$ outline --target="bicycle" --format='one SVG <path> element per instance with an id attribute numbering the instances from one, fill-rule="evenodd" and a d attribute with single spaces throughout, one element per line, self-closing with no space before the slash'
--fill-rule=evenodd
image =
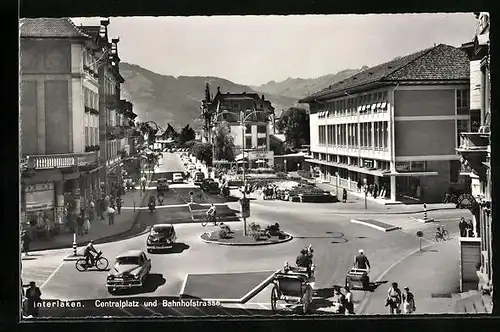
<path id="1" fill-rule="evenodd" d="M 442 226 L 443 227 L 438 227 L 436 232 L 435 237 L 436 242 L 439 242 L 440 240 L 447 241 L 448 237 L 448 231 Z"/>
<path id="2" fill-rule="evenodd" d="M 213 217 L 207 216 L 205 216 L 201 222 L 201 224 L 203 227 L 207 226 L 208 223 L 213 223 L 215 227 L 221 223 L 221 218 L 218 216 Z"/>
<path id="3" fill-rule="evenodd" d="M 99 271 L 103 271 L 106 270 L 109 265 L 109 261 L 104 257 L 100 256 L 102 255 L 102 251 L 99 251 L 99 252 L 94 259 L 93 264 L 87 264 L 87 262 L 85 258 L 81 258 L 76 261 L 75 266 L 78 271 L 81 272 L 88 270 L 89 268 L 96 267 Z"/>

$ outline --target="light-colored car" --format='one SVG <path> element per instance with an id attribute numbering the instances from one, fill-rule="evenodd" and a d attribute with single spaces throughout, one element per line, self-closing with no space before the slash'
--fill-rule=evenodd
<path id="1" fill-rule="evenodd" d="M 110 293 L 118 289 L 127 289 L 139 287 L 143 287 L 145 281 L 150 273 L 151 267 L 151 261 L 142 250 L 130 250 L 119 254 L 116 258 L 116 260 L 107 277 L 107 288 Z"/>
<path id="2" fill-rule="evenodd" d="M 191 171 L 195 170 L 196 168 L 197 167 L 193 164 L 188 164 L 188 170 Z"/>
<path id="3" fill-rule="evenodd" d="M 184 178 L 182 174 L 180 173 L 174 173 L 173 175 L 172 182 L 175 183 L 182 183 L 184 182 Z"/>

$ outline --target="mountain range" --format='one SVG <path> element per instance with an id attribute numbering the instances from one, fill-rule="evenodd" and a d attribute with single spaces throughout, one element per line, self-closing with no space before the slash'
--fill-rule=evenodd
<path id="1" fill-rule="evenodd" d="M 307 107 L 307 105 L 299 105 L 298 100 L 310 94 L 355 74 L 367 68 L 351 69 L 313 79 L 290 78 L 281 82 L 272 81 L 260 86 L 248 86 L 235 83 L 223 78 L 196 76 L 181 76 L 177 77 L 159 74 L 137 65 L 120 62 L 120 72 L 126 81 L 122 86 L 122 97 L 132 102 L 134 106 L 134 112 L 138 115 L 139 121 L 154 121 L 163 128 L 170 124 L 176 128 L 189 124 L 196 129 L 200 128 L 202 123 L 200 117 L 200 102 L 204 97 L 205 83 L 209 83 L 213 95 L 215 95 L 218 86 L 223 92 L 238 93 L 254 93 L 263 94 L 267 100 L 271 101 L 277 115 L 292 106 L 298 106 Z"/>

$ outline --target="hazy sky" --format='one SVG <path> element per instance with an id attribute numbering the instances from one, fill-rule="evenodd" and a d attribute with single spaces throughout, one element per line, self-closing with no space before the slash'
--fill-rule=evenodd
<path id="1" fill-rule="evenodd" d="M 281 81 L 290 77 L 313 78 L 347 69 L 359 68 L 364 65 L 372 66 L 440 43 L 456 46 L 472 40 L 477 22 L 472 13 L 452 14 L 354 15 L 252 16 L 170 17 L 111 17 L 109 27 L 110 37 L 120 36 L 119 53 L 122 61 L 138 65 L 161 74 L 177 76 L 215 76 L 228 79 L 236 83 L 251 85 L 260 85 L 272 80 Z M 98 25 L 100 18 L 73 18 L 75 24 Z"/>

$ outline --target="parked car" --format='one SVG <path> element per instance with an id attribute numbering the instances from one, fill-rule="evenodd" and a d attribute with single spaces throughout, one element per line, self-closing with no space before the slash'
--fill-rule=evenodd
<path id="1" fill-rule="evenodd" d="M 151 230 L 146 242 L 147 252 L 149 253 L 155 250 L 159 250 L 170 249 L 172 248 L 176 240 L 176 233 L 173 225 L 169 224 L 156 224 Z"/>
<path id="2" fill-rule="evenodd" d="M 188 170 L 191 171 L 195 170 L 196 168 L 197 167 L 193 164 L 188 164 Z"/>
<path id="3" fill-rule="evenodd" d="M 182 174 L 180 173 L 174 173 L 173 176 L 172 182 L 175 183 L 182 183 L 184 182 L 184 178 Z"/>
<path id="4" fill-rule="evenodd" d="M 116 260 L 107 277 L 107 290 L 111 293 L 119 289 L 128 289 L 138 287 L 143 287 L 144 283 L 149 275 L 151 268 L 151 260 L 147 258 L 144 252 L 140 250 L 130 250 L 119 254 L 116 258 Z"/>
<path id="5" fill-rule="evenodd" d="M 206 192 L 214 194 L 218 194 L 220 191 L 218 183 L 213 179 L 212 178 L 209 178 L 205 179 L 201 182 L 200 187 L 204 192 Z"/>
<path id="6" fill-rule="evenodd" d="M 168 191 L 169 189 L 168 180 L 165 178 L 159 178 L 157 181 L 157 191 Z"/>

